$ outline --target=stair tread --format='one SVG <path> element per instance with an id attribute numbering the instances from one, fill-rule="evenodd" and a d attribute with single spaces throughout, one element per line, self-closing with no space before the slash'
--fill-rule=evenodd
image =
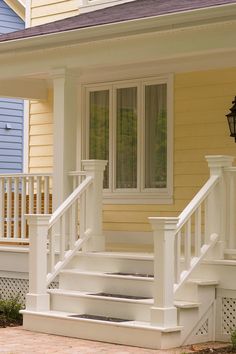
<path id="1" fill-rule="evenodd" d="M 71 321 L 89 322 L 93 323 L 104 324 L 105 323 L 110 325 L 108 326 L 119 326 L 131 328 L 142 328 L 148 330 L 148 329 L 153 330 L 157 330 L 163 332 L 168 332 L 181 331 L 183 327 L 181 326 L 174 326 L 165 328 L 156 326 L 151 324 L 148 322 L 131 320 L 127 322 L 118 322 L 120 323 L 114 322 L 106 322 L 93 319 L 80 318 L 72 317 L 71 316 L 75 315 L 79 315 L 78 314 L 70 312 L 56 311 L 44 311 L 38 312 L 26 310 L 23 310 L 22 313 L 25 314 L 33 314 L 39 316 L 51 317 L 58 318 L 63 318 L 68 320 Z"/>
<path id="2" fill-rule="evenodd" d="M 215 280 L 207 279 L 192 279 L 188 280 L 188 283 L 193 283 L 201 286 L 214 285 L 219 285 L 219 281 Z"/>
<path id="3" fill-rule="evenodd" d="M 72 290 L 58 289 L 51 289 L 47 291 L 50 294 L 62 295 L 78 297 L 92 299 L 100 299 L 110 301 L 119 302 L 138 303 L 146 303 L 153 304 L 153 299 L 151 298 L 135 299 L 127 297 L 115 297 L 103 296 L 97 293 L 89 291 L 90 292 L 85 292 Z"/>
<path id="4" fill-rule="evenodd" d="M 125 273 L 122 274 L 121 272 L 120 274 L 113 272 L 113 273 L 105 271 L 96 271 L 86 270 L 82 270 L 75 268 L 71 268 L 69 269 L 65 269 L 60 272 L 63 274 L 70 274 L 91 275 L 97 276 L 110 278 L 129 279 L 133 279 L 145 281 L 153 281 L 153 277 L 146 276 L 140 275 L 142 274 L 136 275 L 137 274 L 130 275 L 132 274 L 125 275 Z"/>
<path id="5" fill-rule="evenodd" d="M 174 303 L 175 306 L 179 308 L 198 308 L 201 304 L 198 302 L 184 301 L 186 300 L 181 301 L 183 300 L 175 300 Z"/>
<path id="6" fill-rule="evenodd" d="M 87 257 L 98 257 L 117 258 L 121 258 L 141 260 L 153 260 L 153 253 L 149 253 L 145 252 L 144 253 L 138 252 L 78 252 L 78 254 Z"/>

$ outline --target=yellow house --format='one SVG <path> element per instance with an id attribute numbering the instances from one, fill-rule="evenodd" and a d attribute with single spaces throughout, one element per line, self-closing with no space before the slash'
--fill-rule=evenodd
<path id="1" fill-rule="evenodd" d="M 26 22 L 30 28 L 0 37 L 0 95 L 29 99 L 29 121 L 28 176 L 8 176 L 0 182 L 0 193 L 12 194 L 12 180 L 14 184 L 14 203 L 7 197 L 7 224 L 0 227 L 1 241 L 28 243 L 25 214 L 32 214 L 28 217 L 30 242 L 30 288 L 24 313 L 24 328 L 48 332 L 153 348 L 165 348 L 212 339 L 227 340 L 235 320 L 229 304 L 236 304 L 236 287 L 232 281 L 235 275 L 235 169 L 232 165 L 236 142 L 230 137 L 226 118 L 235 96 L 236 76 L 235 57 L 236 2 L 231 0 L 160 1 L 156 0 L 117 1 L 80 0 L 61 1 L 31 0 L 26 7 Z M 19 200 L 23 211 L 20 219 L 15 220 L 12 233 L 11 207 L 18 216 Z M 59 276 L 59 289 L 47 291 L 46 287 Z M 49 217 L 51 184 L 52 184 L 53 216 Z M 49 242 L 49 265 L 47 270 L 47 242 Z M 0 214 L 4 220 L 4 205 L 0 204 Z M 21 233 L 17 231 L 20 220 Z"/>

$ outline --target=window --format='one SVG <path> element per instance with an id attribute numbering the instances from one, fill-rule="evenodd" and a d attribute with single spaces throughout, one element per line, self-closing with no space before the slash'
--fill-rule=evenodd
<path id="1" fill-rule="evenodd" d="M 104 175 L 104 192 L 105 198 L 129 202 L 137 202 L 144 198 L 147 202 L 164 203 L 171 202 L 172 186 L 171 119 L 171 108 L 167 104 L 170 100 L 171 91 L 167 79 L 158 79 L 154 80 L 140 80 L 129 82 L 106 84 L 86 87 L 86 128 L 87 132 L 86 151 L 86 158 L 95 159 L 104 159 L 109 161 Z"/>

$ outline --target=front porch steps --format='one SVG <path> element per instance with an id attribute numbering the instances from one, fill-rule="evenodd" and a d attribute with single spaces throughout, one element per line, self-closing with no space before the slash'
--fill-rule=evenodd
<path id="1" fill-rule="evenodd" d="M 151 308 L 153 304 L 153 256 L 149 254 L 119 253 L 106 252 L 78 253 L 66 268 L 59 273 L 59 289 L 49 289 L 50 299 L 50 311 L 42 312 L 24 311 L 24 328 L 37 331 L 81 338 L 143 347 L 155 349 L 161 349 L 175 347 L 188 342 L 193 330 L 196 331 L 198 325 L 215 300 L 215 288 L 218 283 L 211 280 L 191 279 L 183 290 L 177 294 L 175 303 L 178 313 L 178 325 L 170 328 L 161 328 L 151 324 Z M 93 318 L 81 318 L 77 315 L 85 315 Z M 115 318 L 122 321 L 115 323 Z M 105 318 L 114 319 L 114 321 L 106 320 Z M 102 316 L 97 319 L 92 316 Z"/>

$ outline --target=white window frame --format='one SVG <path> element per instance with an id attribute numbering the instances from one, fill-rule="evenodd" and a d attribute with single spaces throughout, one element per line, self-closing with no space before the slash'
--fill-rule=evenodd
<path id="1" fill-rule="evenodd" d="M 169 204 L 173 203 L 173 75 L 166 75 L 152 78 L 143 78 L 131 80 L 115 81 L 106 83 L 82 85 L 83 102 L 85 102 L 84 119 L 81 129 L 85 129 L 85 141 L 82 148 L 84 158 L 89 158 L 89 93 L 96 91 L 109 90 L 109 149 L 109 159 L 110 163 L 109 170 L 109 189 L 104 189 L 104 203 L 111 204 Z M 145 136 L 145 85 L 163 84 L 167 84 L 167 188 L 145 188 L 145 177 L 144 173 L 145 165 L 145 146 L 144 142 Z M 137 153 L 138 157 L 137 164 L 137 184 L 138 188 L 134 189 L 119 189 L 115 188 L 115 165 L 116 155 L 115 146 L 116 148 L 115 140 L 116 128 L 115 124 L 116 108 L 116 88 L 137 87 L 137 108 L 138 140 Z"/>

